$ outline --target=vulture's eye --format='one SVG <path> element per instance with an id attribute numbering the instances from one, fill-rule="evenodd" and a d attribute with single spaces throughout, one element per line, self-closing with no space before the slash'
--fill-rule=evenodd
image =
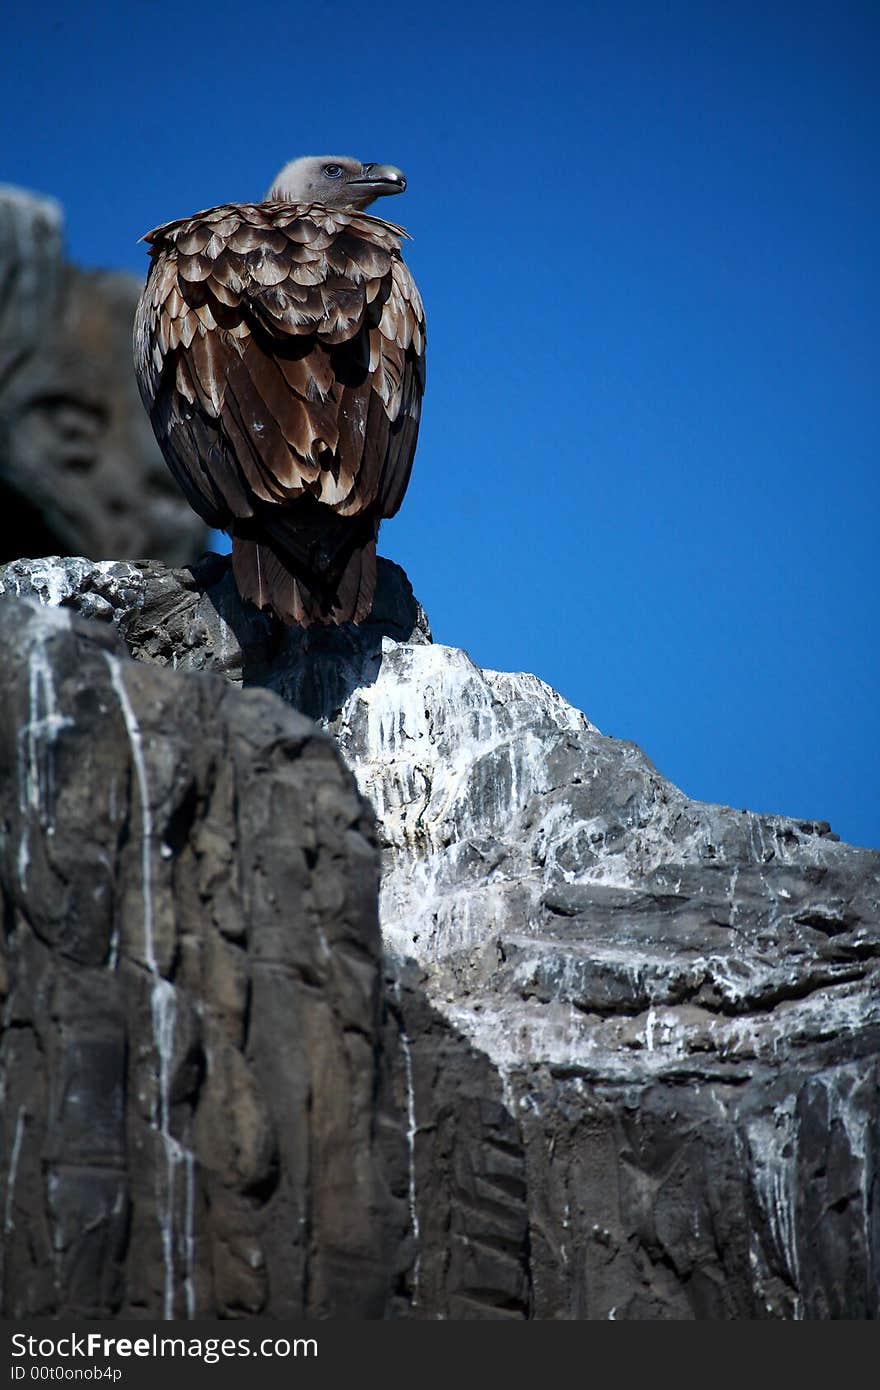
<path id="1" fill-rule="evenodd" d="M 344 172 L 342 166 L 335 164 L 323 165 L 323 176 L 329 179 L 338 179 L 342 177 Z"/>

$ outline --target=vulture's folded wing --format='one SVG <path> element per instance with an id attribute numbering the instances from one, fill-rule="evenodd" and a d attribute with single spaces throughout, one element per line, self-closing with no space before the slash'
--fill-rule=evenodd
<path id="1" fill-rule="evenodd" d="M 135 357 L 141 393 L 172 468 L 191 504 L 211 525 L 225 527 L 256 515 L 284 544 L 287 532 L 295 542 L 296 520 L 281 504 L 308 496 L 346 517 L 391 515 L 399 507 L 412 465 L 424 379 L 424 315 L 417 289 L 399 254 L 402 229 L 367 214 L 305 205 L 262 204 L 222 206 L 148 233 L 153 263 L 135 326 Z"/>

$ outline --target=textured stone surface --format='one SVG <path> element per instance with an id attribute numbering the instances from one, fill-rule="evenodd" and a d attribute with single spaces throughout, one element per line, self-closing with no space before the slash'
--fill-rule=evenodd
<path id="1" fill-rule="evenodd" d="M 132 364 L 131 336 L 134 311 L 141 287 L 137 277 L 119 272 L 85 272 L 64 261 L 62 211 L 55 201 L 12 188 L 0 186 L 0 559 L 47 553 L 132 556 L 150 555 L 174 564 L 195 558 L 206 543 L 207 529 L 184 502 L 163 461 L 137 393 Z"/>
<path id="2" fill-rule="evenodd" d="M 235 691 L 227 682 L 131 663 L 111 627 L 80 622 L 66 610 L 8 601 L 0 604 L 0 782 L 5 787 L 0 864 L 4 925 L 0 1192 L 4 1194 L 2 1305 L 5 1316 L 454 1316 L 461 1305 L 475 1316 L 523 1316 L 529 1304 L 523 1152 L 494 1070 L 427 1003 L 416 981 L 397 972 L 384 987 L 377 912 L 378 857 L 372 816 L 328 738 L 268 691 Z M 485 1199 L 509 1172 L 519 1188 Z M 99 570 L 107 592 L 128 573 Z M 482 1248 L 500 1230 L 504 1249 Z"/>
<path id="3" fill-rule="evenodd" d="M 4 1313 L 161 1314 L 381 1315 L 386 1300 L 389 1213 L 374 1131 L 381 978 L 372 818 L 327 740 L 310 723 L 261 691 L 240 694 L 219 680 L 178 680 L 171 673 L 130 663 L 97 625 L 70 626 L 68 615 L 5 603 L 0 631 L 2 783 L 20 794 L 4 803 L 3 876 L 8 972 L 4 1038 L 6 1193 Z"/>
<path id="4" fill-rule="evenodd" d="M 392 1315 L 426 1318 L 521 1319 L 529 1316 L 532 1304 L 525 1156 L 518 1125 L 504 1103 L 499 1075 L 485 1056 L 467 1045 L 438 1010 L 428 1004 L 422 973 L 393 961 L 387 978 L 386 1067 L 394 1116 L 403 1115 L 407 1145 L 407 1172 L 398 1174 L 392 1189 L 398 1194 L 404 1181 L 409 1219 L 398 1286 L 402 1295 L 392 1304 Z"/>
<path id="5" fill-rule="evenodd" d="M 382 927 L 392 959 L 417 961 L 428 1003 L 492 1063 L 512 1126 L 493 1144 L 525 1155 L 523 1168 L 503 1180 L 527 1207 L 528 1280 L 511 1293 L 509 1308 L 540 1317 L 876 1317 L 878 1313 L 878 1061 L 880 1050 L 880 854 L 839 843 L 827 825 L 695 803 L 659 775 L 638 748 L 605 737 L 536 677 L 481 671 L 459 650 L 434 646 L 401 572 L 386 564 L 378 621 L 309 642 L 274 630 L 236 602 L 223 560 L 192 573 L 137 567 L 25 564 L 8 569 L 0 584 L 113 620 L 138 658 L 267 685 L 325 722 L 377 811 L 382 858 Z M 417 1101 L 434 1086 L 419 1029 L 407 1026 Z M 413 1141 L 417 1192 L 432 1122 L 419 1119 Z M 479 1306 L 507 1312 L 502 1289 L 517 1283 L 509 1269 Z M 522 1263 L 513 1214 L 507 1235 L 489 1235 Z M 472 1315 L 463 1291 L 458 1315 Z"/>

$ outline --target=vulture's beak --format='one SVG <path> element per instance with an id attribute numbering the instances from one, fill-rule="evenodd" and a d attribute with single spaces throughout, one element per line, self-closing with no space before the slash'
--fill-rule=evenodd
<path id="1" fill-rule="evenodd" d="M 407 180 L 401 170 L 394 166 L 381 164 L 368 163 L 363 165 L 362 175 L 358 178 L 349 180 L 350 185 L 364 186 L 370 189 L 376 197 L 404 192 Z"/>

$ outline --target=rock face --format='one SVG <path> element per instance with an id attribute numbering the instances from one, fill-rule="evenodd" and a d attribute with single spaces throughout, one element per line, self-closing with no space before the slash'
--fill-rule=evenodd
<path id="1" fill-rule="evenodd" d="M 402 572 L 385 563 L 374 620 L 355 631 L 281 635 L 237 601 L 225 561 L 215 559 L 194 572 L 145 566 L 36 562 L 8 567 L 0 582 L 8 594 L 31 595 L 113 622 L 136 658 L 186 671 L 220 671 L 231 682 L 266 686 L 325 724 L 376 810 L 382 858 L 381 926 L 392 965 L 409 957 L 422 973 L 407 1010 L 413 965 L 389 991 L 387 1057 L 397 1054 L 397 1099 L 411 1161 L 407 1186 L 412 1254 L 402 1303 L 425 1316 L 501 1313 L 561 1318 L 877 1317 L 880 1142 L 880 854 L 840 844 L 827 826 L 692 802 L 660 775 L 636 747 L 606 738 L 536 677 L 481 671 L 461 651 L 435 646 Z M 453 1109 L 438 1130 L 441 1037 L 456 1049 L 470 1043 L 471 1107 Z M 449 1229 L 462 1231 L 460 1255 L 440 1282 L 430 1181 L 445 1183 Z M 478 1170 L 459 1136 L 480 1134 Z"/>
<path id="2" fill-rule="evenodd" d="M 326 741 L 309 722 L 258 691 L 241 696 L 221 681 L 180 681 L 162 670 L 129 663 L 104 629 L 8 604 L 2 632 L 4 785 L 21 789 L 18 801 L 5 807 L 4 858 L 10 974 L 5 1036 L 7 1152 L 5 1314 L 72 1312 L 81 1315 L 235 1313 L 381 1315 L 386 1297 L 386 1209 L 373 1106 L 380 1018 L 380 959 L 372 817 Z"/>
<path id="3" fill-rule="evenodd" d="M 0 187 L 0 560 L 45 553 L 136 556 L 147 554 L 172 564 L 188 562 L 205 547 L 207 530 L 185 503 L 163 461 L 139 401 L 132 365 L 131 337 L 133 317 L 141 285 L 135 276 L 117 272 L 84 272 L 63 260 L 62 211 L 56 202 L 14 188 Z"/>
<path id="4" fill-rule="evenodd" d="M 263 691 L 238 692 L 219 678 L 182 677 L 128 660 L 112 631 L 57 610 L 6 602 L 0 617 L 0 777 L 18 794 L 3 800 L 2 861 L 5 946 L 3 988 L 3 1311 L 6 1316 L 405 1316 L 429 1306 L 449 1316 L 464 1301 L 488 1312 L 528 1306 L 523 1155 L 491 1067 L 434 1014 L 410 981 L 395 975 L 385 1002 L 377 907 L 378 860 L 372 815 L 329 741 L 308 721 Z M 497 1216 L 473 1190 L 498 1171 L 519 1173 L 521 1196 Z M 508 1246 L 488 1261 L 449 1263 L 447 1231 L 460 1253 L 486 1230 L 503 1230 Z M 414 1152 L 416 1087 L 420 1117 L 433 1137 Z"/>
<path id="5" fill-rule="evenodd" d="M 504 1104 L 499 1076 L 485 1056 L 470 1047 L 437 1009 L 430 1007 L 419 972 L 391 961 L 387 994 L 386 1062 L 394 1089 L 395 1114 L 404 1113 L 408 1169 L 389 1184 L 396 1193 L 405 1181 L 409 1219 L 397 1287 L 403 1292 L 394 1302 L 389 1314 L 399 1317 L 520 1320 L 531 1314 L 532 1298 L 525 1156 L 517 1123 Z"/>

